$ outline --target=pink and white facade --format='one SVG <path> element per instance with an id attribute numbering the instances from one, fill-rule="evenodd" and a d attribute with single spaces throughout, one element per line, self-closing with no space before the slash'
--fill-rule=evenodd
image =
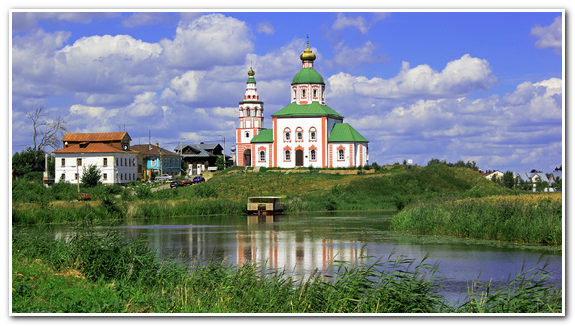
<path id="1" fill-rule="evenodd" d="M 277 167 L 290 168 L 311 166 L 320 168 L 337 167 L 353 167 L 366 165 L 369 159 L 368 148 L 368 141 L 364 138 L 348 124 L 343 122 L 343 117 L 325 104 L 325 84 L 321 75 L 314 70 L 313 63 L 315 56 L 309 48 L 309 43 L 308 47 L 300 57 L 302 61 L 302 68 L 293 79 L 291 89 L 291 104 L 272 115 L 273 129 L 263 129 L 263 104 L 260 100 L 255 85 L 254 73 L 252 69 L 248 72 L 249 77 L 243 101 L 239 102 L 239 126 L 236 130 L 237 134 L 237 165 L 244 166 Z"/>

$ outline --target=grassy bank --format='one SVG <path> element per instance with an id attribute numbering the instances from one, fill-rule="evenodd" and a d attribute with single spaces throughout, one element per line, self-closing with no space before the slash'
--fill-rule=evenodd
<path id="1" fill-rule="evenodd" d="M 409 231 L 426 234 L 449 235 L 471 238 L 511 241 L 549 245 L 562 245 L 562 194 L 548 194 L 513 196 L 499 196 L 483 198 L 473 198 L 454 200 L 446 200 L 429 202 L 413 205 L 398 213 L 392 221 L 393 227 L 398 230 Z"/>
<path id="2" fill-rule="evenodd" d="M 562 313 L 562 289 L 548 283 L 545 270 L 528 275 L 520 274 L 506 287 L 498 288 L 488 285 L 471 286 L 468 298 L 455 305 L 438 294 L 439 288 L 433 277 L 435 269 L 422 263 L 416 264 L 411 260 L 398 257 L 375 263 L 341 268 L 329 277 L 316 274 L 300 282 L 280 271 L 268 273 L 253 265 L 231 266 L 216 261 L 190 270 L 188 265 L 158 261 L 155 256 L 140 239 L 128 241 L 112 231 L 78 229 L 66 243 L 41 234 L 25 234 L 15 230 L 12 241 L 12 313 L 261 313 L 503 313 Z"/>
<path id="3" fill-rule="evenodd" d="M 29 182 L 20 182 L 13 186 L 13 205 L 12 218 L 14 225 L 87 220 L 103 220 L 121 218 L 156 217 L 222 214 L 244 214 L 248 196 L 282 196 L 286 212 L 345 210 L 366 210 L 401 209 L 413 202 L 438 198 L 462 198 L 509 194 L 513 192 L 486 180 L 477 173 L 465 168 L 453 168 L 441 166 L 415 167 L 407 168 L 399 165 L 381 169 L 378 173 L 352 170 L 336 170 L 300 169 L 288 171 L 270 169 L 259 173 L 231 173 L 224 172 L 217 174 L 208 182 L 190 187 L 163 190 L 154 192 L 144 185 L 125 188 L 98 186 L 92 193 L 95 199 L 91 204 L 73 203 L 68 200 L 53 201 L 48 198 L 72 197 L 74 186 L 63 184 L 54 189 L 40 190 L 44 195 L 34 195 L 27 187 L 35 186 Z M 356 174 L 340 174 L 354 172 Z"/>

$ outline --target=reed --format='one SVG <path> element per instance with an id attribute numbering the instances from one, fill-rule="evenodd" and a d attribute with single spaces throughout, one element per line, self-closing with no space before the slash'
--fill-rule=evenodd
<path id="1" fill-rule="evenodd" d="M 15 230 L 12 241 L 12 313 L 19 313 L 284 313 L 460 313 L 477 312 L 481 313 L 562 312 L 562 293 L 560 287 L 549 283 L 544 274 L 520 273 L 510 285 L 480 293 L 471 288 L 467 301 L 457 305 L 447 301 L 439 293 L 440 288 L 434 278 L 436 267 L 399 256 L 390 256 L 387 260 L 355 265 L 339 265 L 332 273 L 324 274 L 318 272 L 302 280 L 281 270 L 267 270 L 255 264 L 229 265 L 225 261 L 197 262 L 190 265 L 175 259 L 160 261 L 141 239 L 126 240 L 113 231 L 78 228 L 68 240 L 50 238 L 40 231 L 36 234 L 28 234 Z"/>
<path id="2" fill-rule="evenodd" d="M 455 200 L 454 199 L 422 203 L 410 207 L 397 214 L 392 221 L 392 225 L 395 229 L 426 234 L 451 235 L 469 238 L 510 241 L 525 243 L 537 243 L 547 245 L 562 245 L 562 194 L 544 195 L 502 196 L 478 199 L 474 198 Z"/>

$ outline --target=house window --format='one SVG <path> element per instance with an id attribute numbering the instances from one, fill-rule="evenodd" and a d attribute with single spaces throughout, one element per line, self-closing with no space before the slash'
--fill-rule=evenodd
<path id="1" fill-rule="evenodd" d="M 62 173 L 60 178 L 61 180 L 65 180 L 65 173 Z"/>
<path id="2" fill-rule="evenodd" d="M 82 160 L 83 159 L 79 158 L 77 160 L 77 166 L 82 166 Z"/>
<path id="3" fill-rule="evenodd" d="M 291 154 L 290 150 L 285 150 L 285 161 L 290 161 L 291 159 Z"/>
<path id="4" fill-rule="evenodd" d="M 310 152 L 310 160 L 312 161 L 316 161 L 316 150 L 313 150 L 313 148 Z"/>
<path id="5" fill-rule="evenodd" d="M 338 152 L 338 160 L 344 160 L 345 158 L 344 149 L 339 149 Z"/>
<path id="6" fill-rule="evenodd" d="M 61 161 L 61 166 L 64 167 L 65 167 L 65 158 L 62 158 Z"/>
<path id="7" fill-rule="evenodd" d="M 265 162 L 265 152 L 266 151 L 262 150 L 260 152 L 260 161 Z"/>
<path id="8" fill-rule="evenodd" d="M 154 167 L 156 166 L 156 160 L 152 160 L 151 162 L 151 166 Z"/>
<path id="9" fill-rule="evenodd" d="M 103 179 L 103 180 L 107 180 L 107 173 L 103 173 L 103 177 L 102 175 Z"/>
<path id="10" fill-rule="evenodd" d="M 123 172 L 121 175 L 120 173 L 120 180 L 123 180 L 123 174 L 124 176 Z"/>
<path id="11" fill-rule="evenodd" d="M 103 158 L 103 166 L 106 167 L 107 167 L 108 163 L 108 159 L 107 158 Z"/>
<path id="12" fill-rule="evenodd" d="M 127 166 L 127 160 L 128 159 L 124 158 L 124 166 Z"/>

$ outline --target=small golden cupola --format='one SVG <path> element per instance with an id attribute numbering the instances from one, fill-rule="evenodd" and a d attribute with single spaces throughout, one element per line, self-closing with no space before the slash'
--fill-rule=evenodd
<path id="1" fill-rule="evenodd" d="M 308 41 L 306 50 L 300 55 L 300 59 L 303 61 L 312 61 L 312 62 L 316 59 L 316 55 L 310 50 L 309 45 L 309 39 Z"/>

